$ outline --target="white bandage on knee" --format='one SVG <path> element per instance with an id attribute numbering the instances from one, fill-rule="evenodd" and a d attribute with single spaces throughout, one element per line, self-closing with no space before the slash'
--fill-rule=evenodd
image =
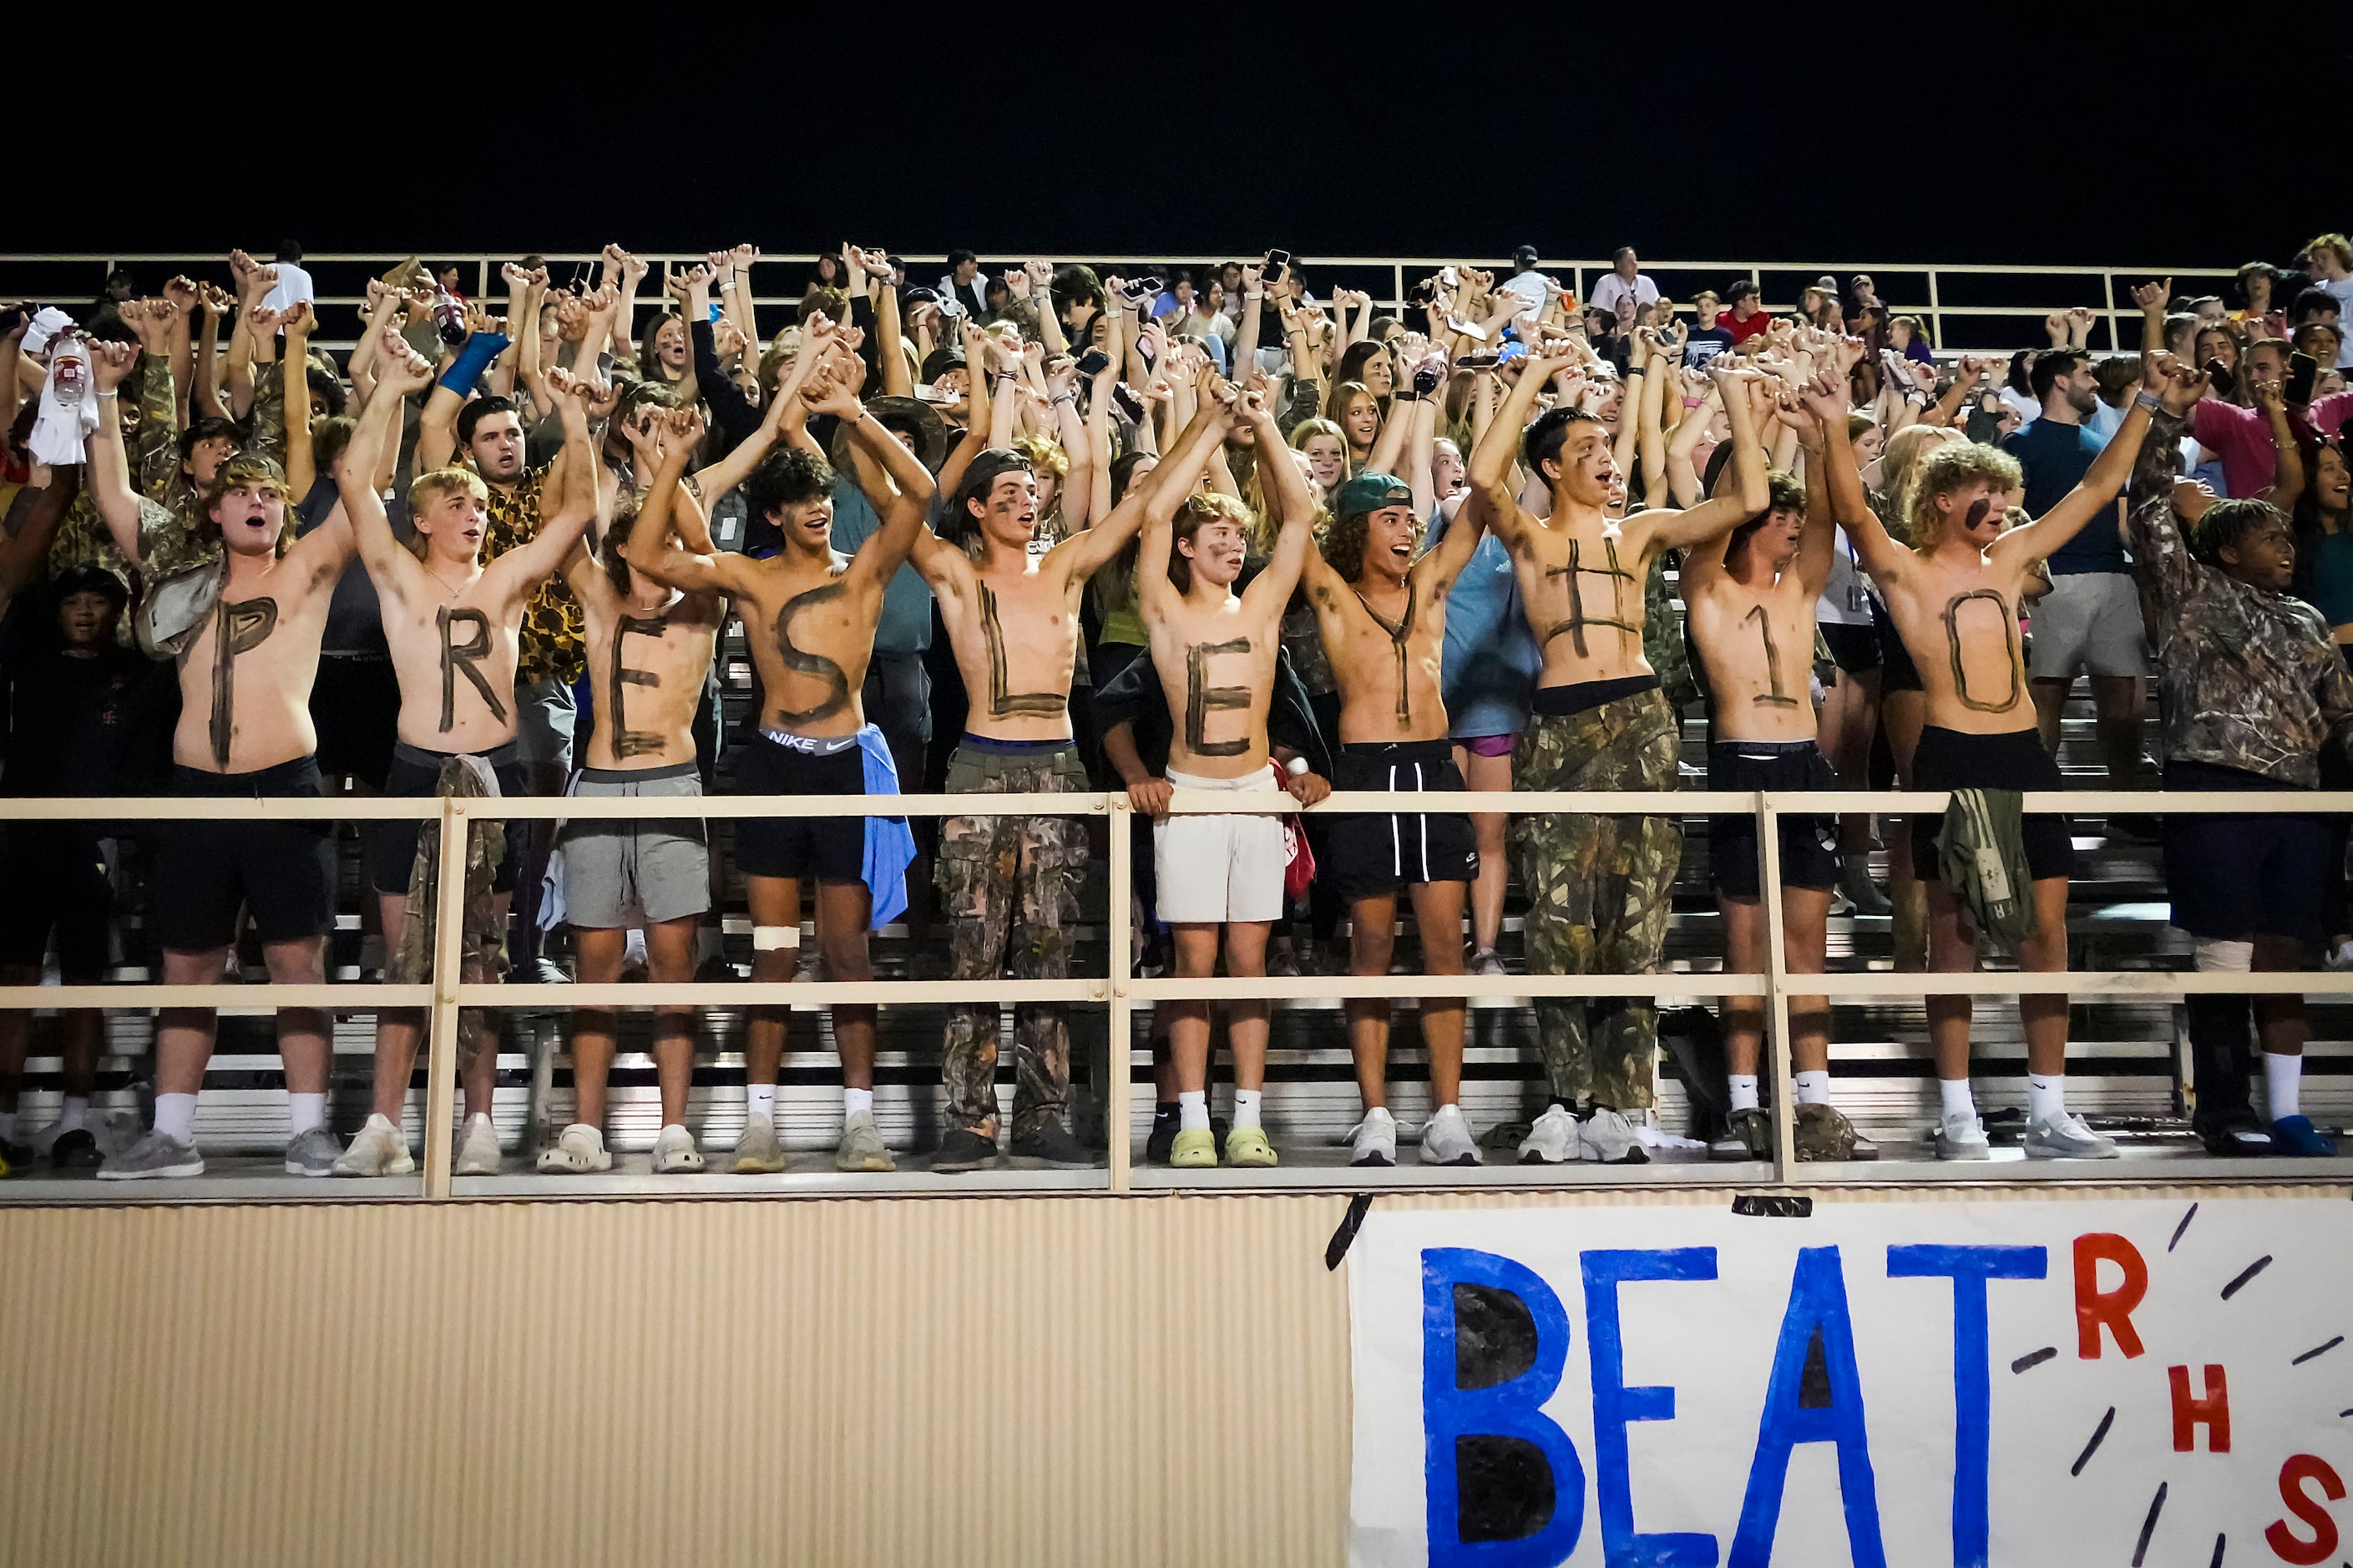
<path id="1" fill-rule="evenodd" d="M 771 926 L 754 925 L 752 934 L 752 946 L 754 952 L 797 949 L 799 944 L 800 931 L 798 926 Z"/>
<path id="2" fill-rule="evenodd" d="M 2253 945 L 2251 941 L 2232 941 L 2199 939 L 2195 942 L 2195 962 L 2198 972 L 2246 973 L 2252 970 Z"/>

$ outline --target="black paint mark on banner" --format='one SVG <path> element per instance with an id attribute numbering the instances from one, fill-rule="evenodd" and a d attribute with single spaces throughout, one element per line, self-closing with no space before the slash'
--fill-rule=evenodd
<path id="1" fill-rule="evenodd" d="M 2135 1552 L 2131 1560 L 2131 1568 L 2142 1568 L 2148 1546 L 2168 1493 L 2168 1484 L 2161 1482 L 2140 1531 Z"/>
<path id="2" fill-rule="evenodd" d="M 1247 687 L 1208 687 L 1206 665 L 1209 658 L 1234 653 L 1250 654 L 1252 645 L 1247 637 L 1223 643 L 1194 645 L 1187 652 L 1187 702 L 1186 719 L 1187 746 L 1196 756 L 1227 756 L 1245 754 L 1250 749 L 1250 737 L 1213 744 L 1206 742 L 1206 719 L 1210 710 L 1250 709 L 1252 696 Z"/>
<path id="3" fill-rule="evenodd" d="M 1732 1201 L 1731 1209 L 1735 1215 L 1746 1217 L 1811 1217 L 1814 1209 L 1811 1196 L 1786 1194 L 1737 1194 Z"/>
<path id="4" fill-rule="evenodd" d="M 2274 1260 L 2272 1255 L 2265 1255 L 2249 1266 L 2221 1289 L 2221 1299 L 2226 1301 L 2232 1299 L 2241 1289 L 2270 1265 Z"/>
<path id="5" fill-rule="evenodd" d="M 2109 1433 L 2116 1418 L 2116 1408 L 2111 1405 L 2107 1409 L 2087 1444 L 2071 1468 L 2071 1477 L 2078 1477 Z"/>
<path id="6" fill-rule="evenodd" d="M 630 635 L 659 639 L 666 635 L 669 618 L 665 616 L 649 618 L 622 616 L 618 620 L 614 637 L 610 703 L 614 736 L 612 751 L 617 759 L 635 757 L 660 751 L 661 738 L 655 732 L 630 731 L 626 719 L 626 689 L 631 686 L 658 690 L 661 682 L 654 673 L 628 667 L 624 661 L 624 641 Z"/>
<path id="7" fill-rule="evenodd" d="M 2291 1366 L 2301 1365 L 2344 1343 L 2345 1336 L 2340 1334 L 2326 1342 L 2294 1358 Z"/>
<path id="8" fill-rule="evenodd" d="M 227 773 L 230 762 L 234 731 L 234 661 L 237 656 L 259 647 L 274 631 L 279 611 L 273 599 L 263 597 L 233 604 L 222 600 L 216 606 L 216 654 L 209 734 L 217 768 Z"/>
<path id="9" fill-rule="evenodd" d="M 2182 1217 L 2168 1243 L 2167 1252 L 2171 1253 L 2183 1237 L 2199 1210 L 2199 1204 L 2193 1202 Z"/>
<path id="10" fill-rule="evenodd" d="M 1373 1202 L 1374 1194 L 1367 1193 L 1354 1194 L 1343 1218 L 1329 1242 L 1324 1256 L 1327 1270 L 1335 1270 L 1346 1255 Z"/>
<path id="11" fill-rule="evenodd" d="M 2020 1374 L 2055 1358 L 2058 1352 L 2054 1346 L 2046 1346 L 2017 1358 L 2012 1362 L 2010 1369 L 2014 1374 Z"/>
<path id="12" fill-rule="evenodd" d="M 455 680 L 461 671 L 496 718 L 502 722 L 509 717 L 506 706 L 476 665 L 491 654 L 491 627 L 486 615 L 479 609 L 443 606 L 436 613 L 441 645 L 441 711 L 439 731 L 446 733 L 454 728 Z M 471 627 L 471 634 L 463 645 L 453 639 L 452 628 L 460 623 Z"/>

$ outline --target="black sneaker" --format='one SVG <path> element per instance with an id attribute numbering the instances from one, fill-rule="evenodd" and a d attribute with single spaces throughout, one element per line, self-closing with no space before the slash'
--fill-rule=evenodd
<path id="1" fill-rule="evenodd" d="M 1010 1152 L 1014 1156 L 1040 1160 L 1058 1166 L 1088 1167 L 1094 1163 L 1092 1154 L 1071 1135 L 1059 1120 L 1050 1120 L 1034 1131 L 1015 1140 Z"/>
<path id="2" fill-rule="evenodd" d="M 1173 1149 L 1173 1143 L 1180 1126 L 1180 1113 L 1176 1106 L 1156 1107 L 1145 1148 L 1145 1158 L 1148 1163 L 1162 1165 L 1168 1164 Z"/>
<path id="3" fill-rule="evenodd" d="M 2259 1157 L 2273 1153 L 2273 1138 L 2250 1109 L 2235 1108 L 2200 1113 L 2192 1119 L 2192 1129 L 2208 1153 L 2218 1158 Z"/>
<path id="4" fill-rule="evenodd" d="M 59 1135 L 51 1145 L 48 1161 L 55 1169 L 95 1169 L 103 1163 L 103 1154 L 93 1133 L 86 1129 L 76 1129 Z"/>
<path id="5" fill-rule="evenodd" d="M 943 1173 L 962 1173 L 976 1170 L 995 1161 L 999 1153 L 994 1139 L 970 1129 L 953 1129 L 946 1134 L 932 1163 L 932 1171 Z"/>

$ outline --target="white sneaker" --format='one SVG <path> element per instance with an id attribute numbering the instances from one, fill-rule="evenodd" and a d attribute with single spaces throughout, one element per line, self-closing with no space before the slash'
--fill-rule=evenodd
<path id="1" fill-rule="evenodd" d="M 1628 1116 L 1614 1109 L 1598 1106 L 1579 1128 L 1584 1159 L 1609 1164 L 1648 1163 L 1649 1156 L 1633 1122 Z"/>
<path id="2" fill-rule="evenodd" d="M 1990 1146 L 1980 1120 L 1976 1114 L 1955 1111 L 1944 1116 L 1935 1136 L 1935 1153 L 1939 1161 L 1983 1161 L 1991 1159 Z"/>
<path id="3" fill-rule="evenodd" d="M 600 1130 L 593 1125 L 575 1122 L 565 1127 L 554 1145 L 542 1152 L 535 1165 L 540 1173 L 574 1174 L 610 1171 L 613 1159 L 605 1145 Z"/>
<path id="4" fill-rule="evenodd" d="M 2331 972 L 2342 972 L 2353 970 L 2353 939 L 2348 939 L 2338 944 L 2325 955 L 2325 967 Z"/>
<path id="5" fill-rule="evenodd" d="M 1440 1108 L 1421 1130 L 1420 1158 L 1422 1163 L 1454 1166 L 1478 1165 L 1482 1163 L 1479 1148 L 1458 1105 L 1450 1104 Z"/>
<path id="6" fill-rule="evenodd" d="M 881 1136 L 874 1113 L 869 1109 L 846 1115 L 836 1155 L 836 1168 L 847 1172 L 887 1173 L 895 1170 L 895 1163 Z"/>
<path id="7" fill-rule="evenodd" d="M 501 1156 L 495 1127 L 490 1116 L 479 1113 L 469 1118 L 464 1125 L 462 1140 L 453 1168 L 453 1174 L 462 1176 L 498 1175 L 501 1169 Z"/>
<path id="8" fill-rule="evenodd" d="M 734 1150 L 733 1170 L 737 1173 L 776 1173 L 783 1171 L 785 1164 L 784 1153 L 772 1117 L 748 1112 L 746 1121 Z"/>
<path id="9" fill-rule="evenodd" d="M 1519 1163 L 1565 1163 L 1579 1157 L 1579 1125 L 1567 1108 L 1554 1104 L 1535 1121 L 1530 1135 L 1518 1145 Z"/>
<path id="10" fill-rule="evenodd" d="M 653 1153 L 652 1167 L 655 1173 L 698 1173 L 705 1169 L 704 1158 L 696 1148 L 691 1133 L 683 1125 L 669 1124 L 660 1131 Z"/>
<path id="11" fill-rule="evenodd" d="M 1351 1166 L 1391 1167 L 1397 1163 L 1397 1127 L 1392 1114 L 1385 1108 L 1371 1108 L 1347 1134 L 1352 1145 Z"/>
<path id="12" fill-rule="evenodd" d="M 1495 950 L 1490 948 L 1477 950 L 1472 956 L 1470 966 L 1470 973 L 1481 977 L 1497 977 L 1505 975 L 1508 972 Z"/>
<path id="13" fill-rule="evenodd" d="M 381 1113 L 372 1114 L 360 1132 L 332 1166 L 334 1175 L 352 1177 L 399 1176 L 414 1173 L 415 1163 L 400 1129 Z"/>
<path id="14" fill-rule="evenodd" d="M 2056 1116 L 2031 1121 L 2024 1137 L 2024 1152 L 2029 1159 L 2116 1159 L 2120 1154 L 2114 1142 L 2092 1131 L 2080 1116 L 2062 1111 Z"/>

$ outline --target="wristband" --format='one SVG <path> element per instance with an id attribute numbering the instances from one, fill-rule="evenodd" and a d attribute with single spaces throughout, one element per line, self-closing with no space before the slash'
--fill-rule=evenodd
<path id="1" fill-rule="evenodd" d="M 439 385 L 454 392 L 461 401 L 470 395 L 481 374 L 509 344 L 510 339 L 503 333 L 481 332 L 471 337 L 438 381 Z"/>
<path id="2" fill-rule="evenodd" d="M 119 389 L 115 387 L 97 389 L 96 395 L 101 399 L 109 399 L 117 397 Z"/>
<path id="3" fill-rule="evenodd" d="M 2162 407 L 2162 399 L 2143 390 L 2137 392 L 2135 400 L 2137 406 L 2150 411 L 2154 413 Z"/>
<path id="4" fill-rule="evenodd" d="M 1287 775 L 1295 778 L 1303 776 L 1310 772 L 1310 766 L 1305 756 L 1294 756 L 1283 764 Z"/>
<path id="5" fill-rule="evenodd" d="M 1627 377 L 1641 375 L 1646 374 L 1646 367 L 1636 365 L 1630 365 L 1624 373 Z"/>
<path id="6" fill-rule="evenodd" d="M 1686 410 L 1694 409 L 1700 406 L 1704 400 L 1700 398 L 1686 396 L 1683 400 L 1683 405 Z"/>

